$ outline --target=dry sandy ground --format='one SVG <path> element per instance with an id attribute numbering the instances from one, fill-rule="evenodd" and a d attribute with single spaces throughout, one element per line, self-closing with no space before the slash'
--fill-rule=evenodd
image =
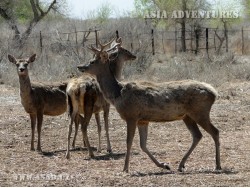
<path id="1" fill-rule="evenodd" d="M 97 127 L 92 119 L 88 131 L 91 144 L 94 147 L 96 158 L 89 160 L 87 158 L 88 151 L 83 146 L 80 131 L 77 140 L 78 149 L 71 152 L 71 160 L 64 159 L 67 140 L 67 126 L 69 122 L 64 115 L 57 117 L 45 117 L 42 132 L 42 143 L 43 153 L 34 152 L 30 151 L 30 121 L 28 116 L 25 112 L 20 103 L 18 90 L 5 85 L 0 85 L 0 185 L 3 186 L 250 186 L 250 82 L 236 82 L 234 83 L 225 83 L 223 87 L 217 88 L 221 96 L 214 105 L 211 112 L 211 119 L 215 126 L 220 130 L 221 152 L 221 161 L 223 170 L 219 172 L 214 171 L 215 163 L 215 150 L 212 138 L 202 130 L 203 134 L 203 138 L 187 162 L 185 172 L 180 174 L 177 170 L 178 164 L 191 143 L 191 135 L 185 127 L 182 121 L 166 123 L 152 123 L 149 129 L 148 147 L 152 152 L 156 158 L 163 162 L 169 162 L 172 171 L 164 170 L 157 167 L 150 160 L 139 148 L 138 132 L 134 141 L 130 163 L 130 173 L 122 173 L 124 161 L 124 156 L 126 149 L 126 129 L 125 124 L 113 108 L 111 109 L 110 118 L 110 135 L 113 152 L 112 156 L 106 153 L 106 139 L 102 131 L 102 153 L 96 153 L 97 139 Z"/>

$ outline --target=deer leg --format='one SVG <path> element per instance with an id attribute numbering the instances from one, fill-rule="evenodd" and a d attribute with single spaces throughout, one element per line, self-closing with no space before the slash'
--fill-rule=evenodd
<path id="1" fill-rule="evenodd" d="M 150 158 L 158 167 L 170 170 L 170 167 L 165 163 L 161 163 L 156 159 L 155 158 L 150 152 L 147 148 L 146 146 L 147 142 L 148 128 L 148 122 L 145 126 L 145 124 L 140 126 L 139 124 L 138 126 L 140 138 L 140 146 L 143 152 L 144 151 Z"/>
<path id="2" fill-rule="evenodd" d="M 127 150 L 125 158 L 125 162 L 123 171 L 128 172 L 129 166 L 130 153 L 132 145 L 135 132 L 136 128 L 137 122 L 136 120 L 131 120 L 127 121 Z"/>
<path id="3" fill-rule="evenodd" d="M 204 120 L 200 122 L 197 123 L 207 132 L 211 135 L 215 143 L 216 154 L 215 158 L 216 156 L 216 170 L 221 170 L 220 155 L 220 148 L 219 135 L 219 131 L 210 121 L 209 117 Z"/>
<path id="4" fill-rule="evenodd" d="M 75 121 L 74 119 L 75 125 L 75 132 L 73 140 L 72 147 L 75 148 L 76 137 L 77 137 L 79 125 L 79 118 L 84 118 L 78 114 L 78 115 L 75 116 Z"/>
<path id="5" fill-rule="evenodd" d="M 97 125 L 98 131 L 98 147 L 97 152 L 101 152 L 101 129 L 100 118 L 100 114 L 99 113 L 95 113 L 95 117 Z"/>
<path id="6" fill-rule="evenodd" d="M 81 122 L 81 126 L 83 126 L 85 119 L 82 115 L 79 114 L 79 121 Z M 85 141 L 83 139 L 84 147 L 87 147 Z M 78 127 L 79 127 L 79 126 L 78 125 Z"/>
<path id="7" fill-rule="evenodd" d="M 182 159 L 179 165 L 178 170 L 178 171 L 182 172 L 185 167 L 185 163 L 188 158 L 199 142 L 202 138 L 202 135 L 195 121 L 188 116 L 185 116 L 185 118 L 183 120 L 186 126 L 192 135 L 193 141 L 192 140 L 192 144 L 191 146 Z"/>
<path id="8" fill-rule="evenodd" d="M 84 141 L 86 145 L 89 153 L 89 155 L 92 159 L 94 156 L 94 155 L 89 143 L 87 133 L 87 128 L 89 124 L 93 111 L 93 107 L 89 107 L 88 103 L 87 105 L 87 100 L 85 104 L 84 115 L 84 120 L 82 126 L 81 126 L 83 138 L 83 143 Z"/>
<path id="9" fill-rule="evenodd" d="M 104 110 L 104 115 L 105 129 L 107 141 L 107 151 L 108 153 L 112 153 L 112 152 L 109 136 L 109 118 L 108 120 L 109 116 L 109 111 L 110 105 L 105 109 Z"/>
<path id="10" fill-rule="evenodd" d="M 37 151 L 42 152 L 41 145 L 41 131 L 43 119 L 43 113 L 41 112 L 40 111 L 37 115 L 37 124 L 38 138 L 37 147 Z"/>
<path id="11" fill-rule="evenodd" d="M 31 124 L 31 151 L 34 151 L 35 150 L 34 145 L 34 140 L 35 132 L 36 118 L 36 114 L 30 114 Z"/>
<path id="12" fill-rule="evenodd" d="M 74 121 L 76 117 L 76 112 L 72 111 L 74 112 L 71 114 L 71 121 L 68 127 L 68 134 L 67 145 L 67 149 L 66 156 L 65 156 L 68 160 L 70 157 L 70 139 L 72 131 L 72 126 Z M 75 125 L 78 126 L 80 125 Z"/>

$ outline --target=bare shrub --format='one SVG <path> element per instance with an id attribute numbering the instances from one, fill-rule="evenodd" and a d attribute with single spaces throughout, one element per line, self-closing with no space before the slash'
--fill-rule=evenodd
<path id="1" fill-rule="evenodd" d="M 139 79 L 151 79 L 161 81 L 188 79 L 196 79 L 218 85 L 226 81 L 237 79 L 250 80 L 249 67 L 249 56 L 238 56 L 233 53 L 227 53 L 220 56 L 214 56 L 210 53 L 211 62 L 207 62 L 207 59 L 200 54 L 198 57 L 191 53 L 180 54 L 169 56 L 171 55 L 157 53 L 153 57 L 152 52 L 150 33 L 151 27 L 142 20 L 127 18 L 120 18 L 118 19 L 111 19 L 104 24 L 97 25 L 91 20 L 71 20 L 67 19 L 57 20 L 49 20 L 40 22 L 35 29 L 22 50 L 15 50 L 12 46 L 12 40 L 13 34 L 6 24 L 1 23 L 0 39 L 1 43 L 0 52 L 0 72 L 3 82 L 17 86 L 17 78 L 11 74 L 13 68 L 7 63 L 6 54 L 9 53 L 19 57 L 29 57 L 31 54 L 36 53 L 38 62 L 32 67 L 30 72 L 33 80 L 38 81 L 57 81 L 64 80 L 73 75 L 80 75 L 75 66 L 88 61 L 94 56 L 86 49 L 90 44 L 95 45 L 95 33 L 93 32 L 84 38 L 85 33 L 78 33 L 78 44 L 76 45 L 75 31 L 89 31 L 100 30 L 98 33 L 102 42 L 108 41 L 115 36 L 115 31 L 119 30 L 119 35 L 123 40 L 123 46 L 132 52 L 137 56 L 137 60 L 126 65 L 122 73 L 126 79 L 134 78 Z M 155 33 L 156 52 L 164 50 L 173 53 L 173 46 L 171 42 L 162 41 L 162 37 L 166 38 L 164 33 Z M 231 43 L 238 44 L 240 37 L 236 34 Z M 43 47 L 41 50 L 39 38 L 40 32 L 42 33 L 42 42 Z M 71 33 L 69 36 L 62 33 Z M 171 37 L 174 34 L 170 32 Z M 239 46 L 234 47 L 239 49 Z"/>
<path id="2" fill-rule="evenodd" d="M 174 57 L 170 57 L 160 58 L 160 64 L 158 60 L 156 60 L 160 57 L 154 57 L 154 63 L 151 65 L 143 76 L 135 76 L 138 77 L 155 81 L 166 81 L 188 79 L 192 79 L 206 82 L 211 83 L 216 86 L 218 86 L 226 82 L 231 81 L 237 79 L 241 80 L 245 80 L 249 77 L 250 67 L 250 63 L 241 63 L 239 57 L 230 54 L 222 56 L 216 56 L 212 62 L 205 63 L 206 59 L 204 57 L 186 53 L 184 54 L 180 54 Z"/>

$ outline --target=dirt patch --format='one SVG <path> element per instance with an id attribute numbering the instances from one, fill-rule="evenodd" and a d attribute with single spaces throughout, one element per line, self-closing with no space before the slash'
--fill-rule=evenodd
<path id="1" fill-rule="evenodd" d="M 185 127 L 182 121 L 166 123 L 152 123 L 149 129 L 148 147 L 152 152 L 156 158 L 163 162 L 169 163 L 172 171 L 163 170 L 155 166 L 150 160 L 145 153 L 142 152 L 139 146 L 138 132 L 135 137 L 130 164 L 130 173 L 123 173 L 122 170 L 124 162 L 126 147 L 126 127 L 124 121 L 121 120 L 114 108 L 111 109 L 110 118 L 110 135 L 113 152 L 110 156 L 106 151 L 106 141 L 103 130 L 102 143 L 102 153 L 94 152 L 97 158 L 90 160 L 87 159 L 87 149 L 83 148 L 81 132 L 78 136 L 76 145 L 80 148 L 71 152 L 71 159 L 67 161 L 64 157 L 66 151 L 68 122 L 66 115 L 55 117 L 45 117 L 42 132 L 42 145 L 43 153 L 33 152 L 30 151 L 30 120 L 20 103 L 19 94 L 17 90 L 11 87 L 4 85 L 0 85 L 0 154 L 1 159 L 0 166 L 0 185 L 3 186 L 250 186 L 250 165 L 250 144 L 250 82 L 237 82 L 235 83 L 226 83 L 218 89 L 220 97 L 213 106 L 211 113 L 211 118 L 214 125 L 220 130 L 221 152 L 221 161 L 223 170 L 220 172 L 214 171 L 215 163 L 215 148 L 212 138 L 202 130 L 203 138 L 186 163 L 186 168 L 184 173 L 177 172 L 178 165 L 181 159 L 191 144 L 191 135 Z M 97 127 L 92 119 L 88 131 L 91 145 L 96 149 L 98 144 L 97 135 Z"/>

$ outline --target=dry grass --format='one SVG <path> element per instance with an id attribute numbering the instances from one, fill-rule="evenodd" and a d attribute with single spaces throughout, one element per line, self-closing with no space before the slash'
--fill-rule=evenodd
<path id="1" fill-rule="evenodd" d="M 232 82 L 226 83 L 217 88 L 221 97 L 214 105 L 211 112 L 211 118 L 213 123 L 220 130 L 221 152 L 222 171 L 218 172 L 214 171 L 215 163 L 214 154 L 214 144 L 210 136 L 202 130 L 204 137 L 188 160 L 186 165 L 186 169 L 184 173 L 177 172 L 178 164 L 191 143 L 191 136 L 181 121 L 166 123 L 153 123 L 149 129 L 148 147 L 154 153 L 155 157 L 161 161 L 170 163 L 172 171 L 162 170 L 155 166 L 146 155 L 140 150 L 139 145 L 138 134 L 137 133 L 133 145 L 130 171 L 128 174 L 121 172 L 124 162 L 124 156 L 126 149 L 126 130 L 124 121 L 121 120 L 114 108 L 111 109 L 110 118 L 111 123 L 110 130 L 110 136 L 114 154 L 110 155 L 105 152 L 105 143 L 104 132 L 102 138 L 102 153 L 95 152 L 96 158 L 91 160 L 86 159 L 88 153 L 86 148 L 82 148 L 81 134 L 79 134 L 76 145 L 81 149 L 70 152 L 72 153 L 71 161 L 64 158 L 66 150 L 67 132 L 67 126 L 69 122 L 65 120 L 65 116 L 53 117 L 45 117 L 44 124 L 42 130 L 42 142 L 43 154 L 29 151 L 30 147 L 30 124 L 28 116 L 21 107 L 17 89 L 7 86 L 1 84 L 0 105 L 0 155 L 1 159 L 0 166 L 0 181 L 2 186 L 249 186 L 250 183 L 249 178 L 250 172 L 249 163 L 250 147 L 248 143 L 250 142 L 249 132 L 250 118 L 249 112 L 250 108 L 250 82 Z M 95 150 L 97 144 L 97 129 L 92 119 L 88 131 L 91 143 Z"/>
<path id="2" fill-rule="evenodd" d="M 71 74 L 77 74 L 76 64 L 85 62 L 92 55 L 82 56 L 76 56 L 73 48 L 56 54 L 48 47 L 41 54 L 36 42 L 30 41 L 31 45 L 22 51 L 10 50 L 10 31 L 5 28 L 1 33 L 0 41 L 4 44 L 0 47 L 0 81 L 6 85 L 0 85 L 0 186 L 7 186 L 250 186 L 250 171 L 249 165 L 250 145 L 250 133 L 249 129 L 250 121 L 250 82 L 250 71 L 249 56 L 235 56 L 231 53 L 222 56 L 210 57 L 212 61 L 208 61 L 205 57 L 186 54 L 180 54 L 176 56 L 157 55 L 153 57 L 140 54 L 140 60 L 131 63 L 123 70 L 126 80 L 141 79 L 153 81 L 162 81 L 186 79 L 194 79 L 207 82 L 213 85 L 218 89 L 220 97 L 213 106 L 211 113 L 212 122 L 220 131 L 222 172 L 214 172 L 215 162 L 214 157 L 215 153 L 213 141 L 209 135 L 202 130 L 204 137 L 187 162 L 185 173 L 177 172 L 178 164 L 191 143 L 191 135 L 181 121 L 166 123 L 153 123 L 149 129 L 148 147 L 160 161 L 169 162 L 172 171 L 162 170 L 155 166 L 139 147 L 139 139 L 137 133 L 133 144 L 130 173 L 122 173 L 126 144 L 126 126 L 113 107 L 110 111 L 110 135 L 113 152 L 112 156 L 106 153 L 104 132 L 102 142 L 102 153 L 95 153 L 96 158 L 91 160 L 86 159 L 88 152 L 83 146 L 80 132 L 76 144 L 80 148 L 71 152 L 71 160 L 66 160 L 64 156 L 66 152 L 67 134 L 67 124 L 66 115 L 55 117 L 45 117 L 42 132 L 42 143 L 43 153 L 30 152 L 30 121 L 21 104 L 17 88 L 18 84 L 15 67 L 7 61 L 6 54 L 27 56 L 34 52 L 38 53 L 38 58 L 31 68 L 30 75 L 32 80 L 41 81 L 56 81 L 65 80 Z M 97 127 L 92 119 L 88 131 L 91 143 L 95 150 L 97 143 Z M 92 27 L 92 23 L 86 23 L 85 27 L 69 21 L 67 24 L 55 23 L 53 28 L 71 29 L 76 24 L 79 30 Z M 48 24 L 44 22 L 37 28 L 36 33 L 40 30 L 50 31 L 52 23 Z M 127 24 L 119 23 L 117 27 L 127 26 L 127 30 L 132 30 L 135 24 L 125 20 Z M 51 42 L 59 42 L 55 37 Z M 109 37 L 108 32 L 102 35 Z M 129 43 L 123 46 L 128 47 Z"/>
<path id="3" fill-rule="evenodd" d="M 230 53 L 222 56 L 217 56 L 213 57 L 208 62 L 208 59 L 202 56 L 196 56 L 192 54 L 183 54 L 176 56 L 169 57 L 167 56 L 155 56 L 151 61 L 152 63 L 141 73 L 135 73 L 136 62 L 132 62 L 130 65 L 125 68 L 125 75 L 130 73 L 129 79 L 147 79 L 151 81 L 155 81 L 160 82 L 166 81 L 188 79 L 192 79 L 206 82 L 210 83 L 215 86 L 219 86 L 227 82 L 238 80 L 250 80 L 250 71 L 249 56 L 235 56 Z"/>

